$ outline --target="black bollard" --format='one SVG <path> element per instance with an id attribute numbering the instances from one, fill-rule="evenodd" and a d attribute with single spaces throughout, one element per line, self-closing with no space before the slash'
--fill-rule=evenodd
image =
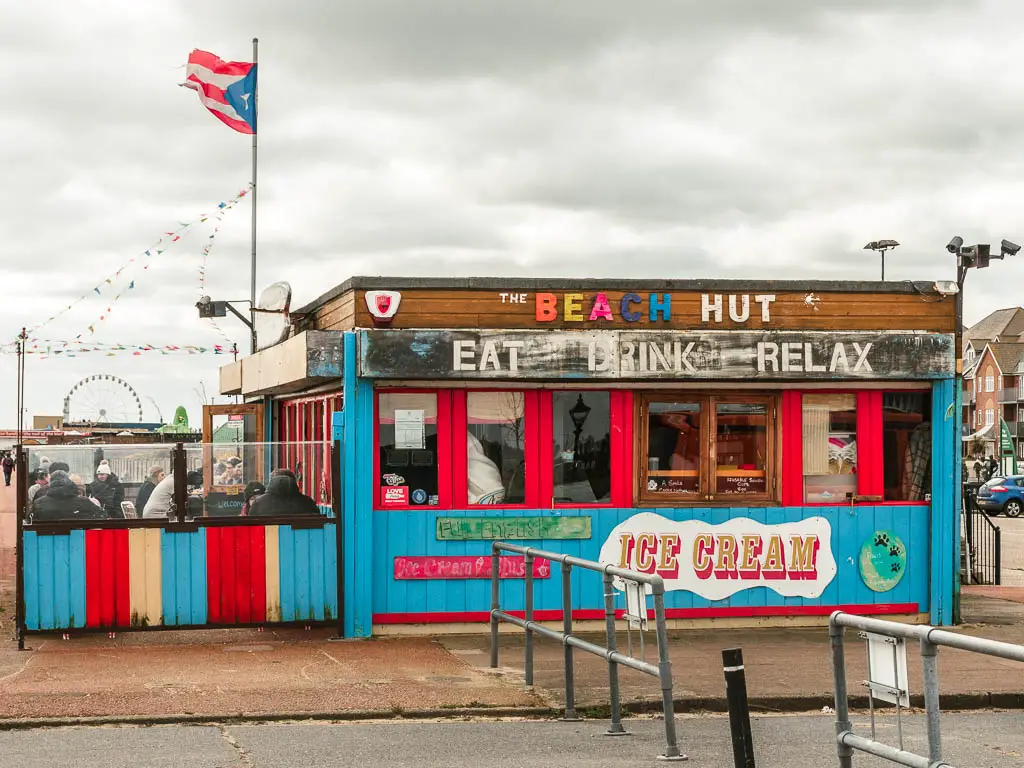
<path id="1" fill-rule="evenodd" d="M 755 763 L 742 652 L 741 648 L 723 649 L 722 655 L 730 722 L 730 726 L 735 768 L 755 768 Z"/>

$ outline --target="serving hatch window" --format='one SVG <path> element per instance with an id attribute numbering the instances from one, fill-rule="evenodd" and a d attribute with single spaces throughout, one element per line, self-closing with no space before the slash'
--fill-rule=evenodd
<path id="1" fill-rule="evenodd" d="M 525 503 L 527 482 L 526 439 L 526 393 L 514 391 L 473 391 L 466 394 L 468 503 L 472 505 L 512 505 Z"/>
<path id="2" fill-rule="evenodd" d="M 848 494 L 857 494 L 857 415 L 855 394 L 808 394 L 802 397 L 802 433 L 804 488 L 804 501 L 815 503 L 828 503 L 846 499 Z"/>

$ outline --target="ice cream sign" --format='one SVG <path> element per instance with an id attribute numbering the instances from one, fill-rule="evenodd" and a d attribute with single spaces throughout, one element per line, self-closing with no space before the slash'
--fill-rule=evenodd
<path id="1" fill-rule="evenodd" d="M 700 521 L 674 521 L 654 513 L 638 513 L 614 528 L 603 545 L 600 554 L 600 562 L 663 577 L 666 591 L 689 591 L 711 600 L 720 600 L 740 591 L 755 587 L 766 587 L 783 596 L 817 598 L 836 575 L 837 567 L 831 548 L 831 526 L 824 517 L 814 517 L 794 523 L 768 525 L 746 518 L 737 518 L 717 526 Z"/>

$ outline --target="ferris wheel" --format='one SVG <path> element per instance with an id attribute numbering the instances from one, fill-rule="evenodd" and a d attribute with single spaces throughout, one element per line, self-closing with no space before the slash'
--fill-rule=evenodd
<path id="1" fill-rule="evenodd" d="M 63 415 L 65 423 L 87 423 L 98 424 L 142 422 L 143 416 L 141 401 L 137 393 L 128 383 L 116 376 L 105 374 L 97 374 L 85 378 L 74 385 L 64 399 Z"/>

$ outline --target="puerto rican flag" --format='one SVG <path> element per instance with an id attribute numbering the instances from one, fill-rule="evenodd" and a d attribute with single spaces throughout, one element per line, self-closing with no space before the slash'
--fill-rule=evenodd
<path id="1" fill-rule="evenodd" d="M 188 60 L 186 81 L 182 85 L 197 91 L 201 102 L 219 119 L 234 130 L 246 134 L 256 134 L 256 103 L 257 63 L 226 62 L 208 52 L 196 49 L 191 52 Z"/>

